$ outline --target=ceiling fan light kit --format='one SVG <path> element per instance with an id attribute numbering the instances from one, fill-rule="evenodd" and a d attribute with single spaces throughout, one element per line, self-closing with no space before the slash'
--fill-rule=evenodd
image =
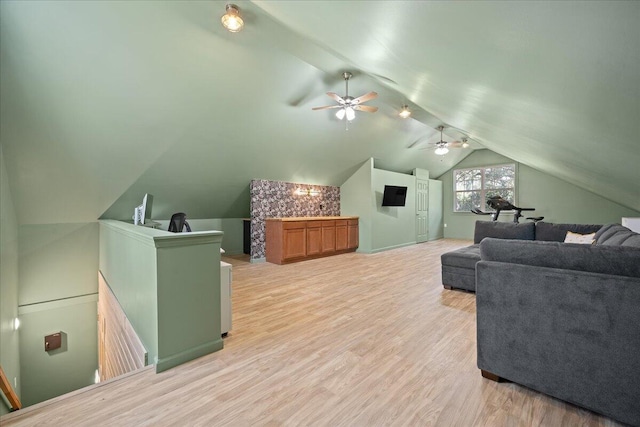
<path id="1" fill-rule="evenodd" d="M 445 143 L 444 145 L 438 146 L 435 150 L 435 154 L 438 155 L 444 155 L 448 153 L 449 151 Z"/>
<path id="2" fill-rule="evenodd" d="M 340 120 L 346 119 L 349 122 L 355 119 L 355 111 L 362 111 L 374 113 L 379 109 L 377 107 L 362 105 L 363 103 L 368 101 L 377 97 L 377 92 L 370 92 L 356 98 L 349 96 L 348 91 L 348 86 L 349 80 L 353 75 L 349 72 L 344 72 L 342 75 L 345 81 L 346 92 L 344 98 L 332 92 L 328 92 L 327 95 L 338 103 L 338 105 L 315 107 L 311 110 L 317 110 L 332 109 L 339 108 L 335 116 Z"/>
<path id="3" fill-rule="evenodd" d="M 411 113 L 411 112 L 408 107 L 408 105 L 404 105 L 399 113 L 399 116 L 404 119 L 410 117 Z"/>
<path id="4" fill-rule="evenodd" d="M 234 4 L 226 4 L 226 12 L 221 18 L 222 25 L 230 32 L 238 32 L 242 30 L 244 26 L 244 22 L 240 14 L 239 8 Z"/>

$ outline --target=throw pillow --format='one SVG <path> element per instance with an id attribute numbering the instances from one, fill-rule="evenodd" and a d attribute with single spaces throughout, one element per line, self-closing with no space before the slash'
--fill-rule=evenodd
<path id="1" fill-rule="evenodd" d="M 564 240 L 564 243 L 592 244 L 594 241 L 595 233 L 585 234 L 574 233 L 568 230 Z"/>

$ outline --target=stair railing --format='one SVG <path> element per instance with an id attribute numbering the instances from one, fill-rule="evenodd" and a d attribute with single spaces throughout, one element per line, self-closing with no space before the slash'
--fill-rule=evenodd
<path id="1" fill-rule="evenodd" d="M 13 389 L 3 370 L 0 365 L 0 388 L 2 392 L 11 406 L 11 410 L 13 411 L 23 408 L 19 398 Z"/>

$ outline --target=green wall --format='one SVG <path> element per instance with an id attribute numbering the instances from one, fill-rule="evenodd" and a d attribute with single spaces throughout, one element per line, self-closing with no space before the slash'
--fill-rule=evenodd
<path id="1" fill-rule="evenodd" d="M 563 223 L 589 223 L 593 224 L 620 223 L 622 217 L 640 217 L 640 212 L 625 207 L 571 184 L 524 165 L 488 150 L 477 150 L 439 178 L 443 182 L 444 192 L 444 238 L 472 239 L 476 220 L 486 220 L 490 217 L 482 217 L 469 213 L 453 213 L 453 170 L 464 168 L 510 163 L 516 163 L 517 173 L 517 186 L 516 191 L 517 205 L 523 207 L 533 207 L 537 209 L 526 214 L 533 216 L 544 216 L 546 222 Z M 512 215 L 501 213 L 500 221 L 512 221 Z"/>
<path id="2" fill-rule="evenodd" d="M 359 216 L 359 245 L 358 252 L 368 253 L 372 253 L 372 212 L 373 202 L 371 192 L 371 184 L 373 165 L 373 159 L 369 159 L 349 178 L 344 182 L 340 188 L 340 199 L 341 215 L 346 216 Z"/>
<path id="3" fill-rule="evenodd" d="M 94 383 L 95 373 L 98 366 L 97 331 L 97 294 L 29 305 L 20 307 L 21 331 L 20 342 L 23 394 L 23 405 L 28 406 L 81 388 Z M 57 332 L 63 332 L 62 348 L 48 352 L 44 351 L 44 336 Z"/>
<path id="4" fill-rule="evenodd" d="M 42 302 L 97 293 L 98 243 L 98 222 L 74 224 L 44 224 L 20 226 L 20 306 Z"/>
<path id="5" fill-rule="evenodd" d="M 18 227 L 1 145 L 0 145 L 0 296 L 0 364 L 19 397 L 21 397 L 21 386 L 19 342 L 19 331 L 14 329 L 14 321 L 18 316 L 18 299 L 19 279 L 18 256 Z M 0 415 L 9 412 L 9 406 L 4 400 L 0 398 Z"/>
<path id="6" fill-rule="evenodd" d="M 99 270 L 116 297 L 148 353 L 149 363 L 156 363 L 158 354 L 157 331 L 157 293 L 156 289 L 157 271 L 155 247 L 151 238 L 142 240 L 133 238 L 121 231 L 108 226 L 105 221 L 100 221 L 100 228 Z M 152 233 L 154 230 L 140 227 L 140 232 Z"/>
<path id="7" fill-rule="evenodd" d="M 416 182 L 415 176 L 411 175 L 388 171 L 373 168 L 372 173 L 371 191 L 373 195 L 374 205 L 372 213 L 372 251 L 376 252 L 416 243 L 416 209 L 415 204 Z M 385 185 L 406 186 L 407 190 L 406 205 L 401 207 L 394 207 L 382 206 L 383 193 Z"/>
<path id="8" fill-rule="evenodd" d="M 360 216 L 359 252 L 372 253 L 416 243 L 415 195 L 416 183 L 416 176 L 374 168 L 374 159 L 369 159 L 349 178 L 341 185 L 341 214 Z M 381 207 L 384 187 L 386 185 L 407 186 L 406 206 L 402 207 Z"/>
<path id="9" fill-rule="evenodd" d="M 428 236 L 429 241 L 440 239 L 444 237 L 443 220 L 443 185 L 442 181 L 431 179 L 429 179 L 429 195 Z"/>
<path id="10" fill-rule="evenodd" d="M 56 396 L 94 383 L 94 373 L 98 366 L 97 353 L 97 302 L 98 238 L 98 222 L 73 224 L 27 224 L 19 226 L 19 307 L 21 323 L 20 334 L 21 370 L 23 374 L 22 395 L 24 405 L 31 405 Z M 69 344 L 64 350 L 48 353 L 43 350 L 44 336 L 61 331 L 65 333 Z"/>
<path id="11" fill-rule="evenodd" d="M 213 230 L 222 231 L 224 235 L 221 248 L 225 250 L 225 255 L 236 255 L 243 254 L 243 218 L 223 218 L 201 219 L 194 219 L 186 218 L 192 231 L 208 231 Z M 169 220 L 157 220 L 161 225 L 159 228 L 163 230 L 168 230 Z"/>
<path id="12" fill-rule="evenodd" d="M 136 226 L 121 221 L 105 220 L 100 222 L 100 238 L 99 269 L 116 297 L 148 353 L 150 363 L 156 364 L 156 371 L 160 372 L 187 361 L 221 349 L 223 345 L 220 332 L 220 250 L 223 233 L 219 231 L 206 231 L 190 233 L 170 233 L 166 231 Z"/>

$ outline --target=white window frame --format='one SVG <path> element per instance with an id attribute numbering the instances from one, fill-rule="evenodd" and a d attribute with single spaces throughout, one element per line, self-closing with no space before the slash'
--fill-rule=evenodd
<path id="1" fill-rule="evenodd" d="M 453 184 L 453 196 L 452 200 L 453 204 L 452 208 L 454 213 L 471 213 L 467 210 L 456 210 L 457 194 L 459 192 L 476 191 L 480 191 L 481 200 L 486 201 L 486 193 L 489 191 L 496 191 L 493 189 L 485 189 L 485 173 L 486 169 L 505 167 L 512 167 L 514 172 L 514 183 L 513 190 L 514 198 L 512 204 L 517 206 L 518 169 L 517 167 L 517 163 L 507 163 L 505 164 L 498 164 L 457 169 L 453 170 L 452 180 Z M 457 180 L 456 182 L 457 172 L 464 171 L 468 171 L 470 170 L 481 170 L 481 186 L 480 190 L 468 190 L 458 191 L 456 188 Z M 495 210 L 485 205 L 477 207 L 481 210 L 488 212 L 492 212 Z M 513 212 L 504 210 L 503 213 Z"/>

